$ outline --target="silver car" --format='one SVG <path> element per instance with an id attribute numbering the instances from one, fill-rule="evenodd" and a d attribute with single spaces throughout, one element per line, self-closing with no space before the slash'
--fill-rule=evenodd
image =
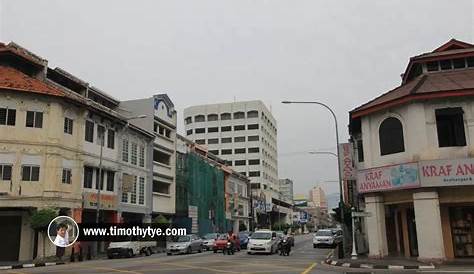
<path id="1" fill-rule="evenodd" d="M 330 246 L 332 247 L 337 245 L 342 242 L 343 238 L 343 236 L 342 231 L 334 231 L 330 229 L 320 229 L 314 234 L 313 241 L 313 247 L 316 248 L 322 246 Z"/>
<path id="2" fill-rule="evenodd" d="M 167 255 L 180 254 L 189 254 L 194 252 L 195 251 L 199 251 L 197 252 L 201 253 L 203 249 L 203 244 L 202 239 L 200 239 L 197 235 L 191 234 L 190 235 L 180 236 L 179 236 L 171 241 L 172 242 L 167 243 L 167 247 L 166 249 Z"/>

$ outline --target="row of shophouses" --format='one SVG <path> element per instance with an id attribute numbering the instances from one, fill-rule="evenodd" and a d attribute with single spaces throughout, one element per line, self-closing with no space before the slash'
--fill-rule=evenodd
<path id="1" fill-rule="evenodd" d="M 50 68 L 46 60 L 13 43 L 0 44 L 0 243 L 0 261 L 30 260 L 35 258 L 42 242 L 31 227 L 30 218 L 34 211 L 43 208 L 55 208 L 59 214 L 71 216 L 79 223 L 96 222 L 97 204 L 100 205 L 99 221 L 106 223 L 133 222 L 150 222 L 159 214 L 194 233 L 219 232 L 249 228 L 250 200 L 249 178 L 226 167 L 225 162 L 210 154 L 199 146 L 176 133 L 177 118 L 173 103 L 166 94 L 158 94 L 148 98 L 130 101 L 120 101 L 88 83 L 59 68 Z"/>
<path id="2" fill-rule="evenodd" d="M 359 252 L 367 245 L 370 257 L 403 256 L 416 258 L 423 261 L 441 261 L 474 256 L 474 49 L 474 45 L 453 39 L 430 52 L 411 57 L 402 78 L 401 85 L 358 107 L 350 112 L 349 132 L 354 149 L 354 160 L 356 172 L 352 174 L 354 181 L 347 185 L 346 198 L 362 211 L 366 211 L 368 217 L 360 218 L 358 227 L 368 244 L 359 246 Z M 351 177 L 351 166 L 344 166 L 345 176 Z"/>

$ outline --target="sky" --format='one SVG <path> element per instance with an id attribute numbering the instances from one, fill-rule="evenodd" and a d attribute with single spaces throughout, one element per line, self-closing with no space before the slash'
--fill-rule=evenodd
<path id="1" fill-rule="evenodd" d="M 333 120 L 328 111 L 315 105 L 282 105 L 281 100 L 300 100 L 324 102 L 333 108 L 337 115 L 341 142 L 348 140 L 348 111 L 399 85 L 410 56 L 430 51 L 452 38 L 474 43 L 474 5 L 472 0 L 434 1 L 353 0 L 349 1 L 287 0 L 208 0 L 98 1 L 0 0 L 0 42 L 14 41 L 49 61 L 49 67 L 60 67 L 121 100 L 149 97 L 158 93 L 167 93 L 174 103 L 178 114 L 178 132 L 183 133 L 183 109 L 191 105 L 261 99 L 272 111 L 278 126 L 279 177 L 294 180 L 294 192 L 306 194 L 311 187 L 319 184 L 328 193 L 337 192 L 337 160 L 330 155 L 310 155 L 309 150 L 335 151 L 336 145 Z"/>

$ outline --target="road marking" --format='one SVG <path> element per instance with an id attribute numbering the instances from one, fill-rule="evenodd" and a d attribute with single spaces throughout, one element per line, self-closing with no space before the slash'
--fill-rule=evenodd
<path id="1" fill-rule="evenodd" d="M 417 272 L 424 273 L 474 273 L 474 271 L 470 270 L 422 270 Z"/>
<path id="2" fill-rule="evenodd" d="M 12 270 L 8 270 L 7 273 L 16 274 L 27 274 L 24 272 L 14 271 Z"/>
<path id="3" fill-rule="evenodd" d="M 308 274 L 317 264 L 318 263 L 314 263 L 312 264 L 302 272 L 300 273 L 303 274 Z"/>
<path id="4" fill-rule="evenodd" d="M 196 266 L 188 264 L 181 264 L 183 263 L 177 264 L 164 262 L 161 264 L 168 265 L 169 265 L 177 267 L 188 267 L 192 269 L 200 269 L 207 270 L 215 272 L 230 273 L 235 273 L 237 274 L 241 272 L 230 271 L 217 269 L 213 268 L 198 266 Z"/>
<path id="5" fill-rule="evenodd" d="M 134 271 L 128 270 L 123 270 L 114 268 L 102 267 L 89 267 L 85 266 L 84 268 L 93 269 L 102 270 L 113 271 L 122 273 L 139 274 L 144 274 L 141 272 Z"/>

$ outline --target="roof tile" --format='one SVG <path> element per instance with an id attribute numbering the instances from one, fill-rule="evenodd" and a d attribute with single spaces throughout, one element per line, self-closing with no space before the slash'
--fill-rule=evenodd
<path id="1" fill-rule="evenodd" d="M 64 91 L 51 85 L 45 83 L 39 80 L 25 74 L 13 68 L 4 66 L 0 66 L 0 89 L 11 89 L 19 91 L 30 92 L 48 95 L 65 97 Z"/>

